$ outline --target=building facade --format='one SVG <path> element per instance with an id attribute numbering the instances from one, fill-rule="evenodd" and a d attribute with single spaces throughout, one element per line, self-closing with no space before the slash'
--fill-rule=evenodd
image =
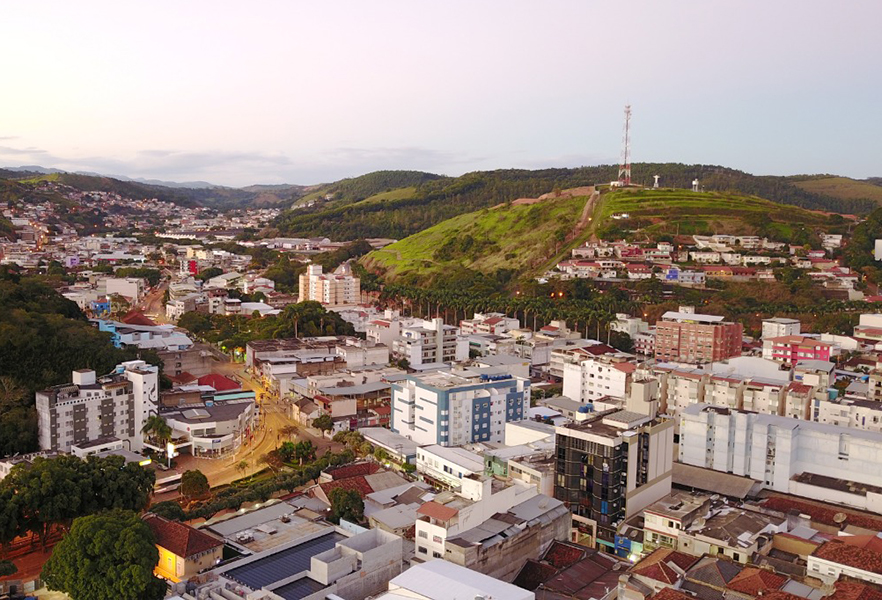
<path id="1" fill-rule="evenodd" d="M 411 375 L 401 381 L 392 383 L 392 405 L 391 430 L 423 445 L 457 446 L 474 442 L 504 442 L 505 423 L 524 419 L 530 402 L 530 380 L 492 372 L 492 368 L 463 370 L 434 372 L 426 375 Z"/>
<path id="2" fill-rule="evenodd" d="M 743 328 L 740 323 L 726 322 L 719 316 L 697 314 L 689 307 L 682 307 L 679 312 L 667 312 L 656 325 L 655 358 L 660 361 L 695 363 L 704 363 L 715 362 L 741 355 Z"/>
<path id="3" fill-rule="evenodd" d="M 309 300 L 319 302 L 326 306 L 358 305 L 360 298 L 360 279 L 347 272 L 341 271 L 346 265 L 333 274 L 323 274 L 321 265 L 309 265 L 306 272 L 299 276 L 299 290 L 298 303 Z"/>
<path id="4" fill-rule="evenodd" d="M 113 437 L 130 442 L 132 451 L 139 451 L 143 448 L 142 428 L 150 414 L 157 414 L 159 406 L 158 368 L 143 361 L 130 361 L 117 366 L 113 373 L 97 378 L 94 371 L 84 369 L 72 372 L 72 383 L 59 385 L 36 393 L 36 400 L 39 428 L 39 442 L 42 450 L 70 452 L 72 446 L 100 439 Z"/>

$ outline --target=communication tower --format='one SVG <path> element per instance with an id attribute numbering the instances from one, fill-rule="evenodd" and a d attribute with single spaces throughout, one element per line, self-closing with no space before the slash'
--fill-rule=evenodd
<path id="1" fill-rule="evenodd" d="M 623 135 L 623 143 L 621 160 L 618 175 L 618 182 L 620 186 L 629 186 L 631 183 L 631 167 L 630 144 L 630 129 L 631 105 L 625 105 L 625 117 Z"/>

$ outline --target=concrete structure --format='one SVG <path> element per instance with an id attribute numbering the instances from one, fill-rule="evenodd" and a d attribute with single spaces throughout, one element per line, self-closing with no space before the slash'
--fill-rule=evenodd
<path id="1" fill-rule="evenodd" d="M 807 572 L 809 576 L 814 577 L 829 585 L 836 583 L 842 577 L 860 580 L 875 584 L 882 585 L 882 556 L 876 551 L 838 540 L 832 540 L 822 544 L 807 557 Z M 877 249 L 880 243 L 877 239 Z"/>
<path id="2" fill-rule="evenodd" d="M 487 600 L 535 600 L 536 595 L 532 592 L 464 567 L 442 560 L 433 560 L 412 567 L 388 583 L 388 592 L 377 597 L 373 600 L 401 600 L 405 598 L 415 600 L 458 600 L 483 598 Z"/>
<path id="3" fill-rule="evenodd" d="M 139 278 L 106 278 L 99 281 L 99 287 L 103 287 L 105 292 L 108 296 L 117 295 L 126 298 L 130 304 L 135 304 L 139 302 L 144 289 L 144 280 Z"/>
<path id="4" fill-rule="evenodd" d="M 655 402 L 651 400 L 657 389 L 652 382 L 634 383 L 627 410 L 611 410 L 593 415 L 592 420 L 556 427 L 558 460 L 556 469 L 555 498 L 561 500 L 593 530 L 592 540 L 614 552 L 616 531 L 621 523 L 650 504 L 668 495 L 671 491 L 674 424 L 673 420 L 656 417 Z"/>
<path id="5" fill-rule="evenodd" d="M 698 494 L 691 494 L 684 492 L 675 492 L 647 506 L 644 512 L 644 551 L 651 551 L 660 547 L 678 550 L 680 534 L 691 526 L 696 519 L 704 516 L 710 507 L 710 497 Z"/>
<path id="6" fill-rule="evenodd" d="M 882 342 L 882 314 L 862 314 L 859 318 L 859 324 L 853 329 L 854 337 L 871 342 Z"/>
<path id="7" fill-rule="evenodd" d="M 218 457 L 228 455 L 236 451 L 254 430 L 257 423 L 254 391 L 233 391 L 225 393 L 219 393 L 209 396 L 207 400 L 179 406 L 174 409 L 163 409 L 160 413 L 173 432 L 173 441 L 179 451 L 188 448 L 194 456 Z"/>
<path id="8" fill-rule="evenodd" d="M 762 320 L 762 331 L 761 335 L 762 339 L 773 338 L 787 336 L 795 336 L 801 334 L 801 324 L 798 319 L 776 317 Z"/>
<path id="9" fill-rule="evenodd" d="M 308 265 L 306 272 L 299 276 L 299 291 L 298 302 L 310 300 L 319 302 L 325 306 L 341 306 L 358 304 L 360 300 L 360 279 L 351 275 L 346 264 L 340 266 L 334 274 L 323 274 L 321 265 Z"/>
<path id="10" fill-rule="evenodd" d="M 391 429 L 421 445 L 436 444 L 443 446 L 455 446 L 478 441 L 503 442 L 505 422 L 523 420 L 530 401 L 530 380 L 515 377 L 489 369 L 461 369 L 420 375 L 409 375 L 404 380 L 392 383 L 392 406 Z"/>
<path id="11" fill-rule="evenodd" d="M 408 361 L 409 366 L 413 369 L 419 370 L 428 366 L 441 366 L 446 363 L 459 362 L 468 359 L 468 341 L 463 337 L 459 335 L 459 330 L 452 326 L 444 324 L 443 319 L 438 318 L 419 322 L 401 329 L 400 336 L 394 340 L 392 348 L 395 356 Z"/>
<path id="12" fill-rule="evenodd" d="M 624 398 L 627 393 L 632 375 L 637 367 L 630 360 L 632 356 L 626 354 L 608 354 L 582 360 L 577 363 L 565 363 L 563 370 L 563 395 L 582 403 L 591 403 L 604 397 Z"/>
<path id="13" fill-rule="evenodd" d="M 482 334 L 501 335 L 511 330 L 520 329 L 520 323 L 518 319 L 509 317 L 502 313 L 475 313 L 472 319 L 465 319 L 460 322 L 460 328 L 463 335 Z"/>
<path id="14" fill-rule="evenodd" d="M 680 312 L 667 312 L 656 325 L 655 358 L 660 361 L 696 363 L 714 362 L 741 355 L 743 329 L 740 323 L 725 322 L 723 317 L 708 315 L 696 314 L 691 307 L 681 307 Z"/>
<path id="15" fill-rule="evenodd" d="M 454 489 L 460 489 L 463 478 L 484 473 L 484 460 L 481 455 L 459 447 L 445 447 L 435 444 L 418 448 L 416 459 L 417 472 L 427 480 L 439 487 Z"/>
<path id="16" fill-rule="evenodd" d="M 159 393 L 158 368 L 143 361 L 138 360 L 119 364 L 113 373 L 96 379 L 95 371 L 85 370 L 73 371 L 72 384 L 63 384 L 36 393 L 36 401 L 39 429 L 39 441 L 41 449 L 69 452 L 72 446 L 103 438 L 114 437 L 129 442 L 133 451 L 140 451 L 144 445 L 141 430 L 149 415 L 159 411 Z"/>
<path id="17" fill-rule="evenodd" d="M 876 511 L 882 510 L 882 472 L 877 468 L 882 459 L 882 434 L 850 428 L 789 418 L 736 411 L 697 403 L 683 410 L 680 415 L 679 462 L 752 478 L 765 488 L 818 500 L 836 502 Z"/>
<path id="18" fill-rule="evenodd" d="M 763 338 L 763 358 L 780 362 L 789 365 L 794 365 L 800 361 L 807 360 L 830 361 L 835 352 L 835 348 L 832 344 L 799 335 L 789 335 L 779 337 Z"/>
<path id="19" fill-rule="evenodd" d="M 626 334 L 633 339 L 638 333 L 649 331 L 649 326 L 647 322 L 638 317 L 632 317 L 625 313 L 616 313 L 616 319 L 610 323 L 610 329 L 614 331 L 618 331 Z"/>
<path id="20" fill-rule="evenodd" d="M 366 441 L 370 442 L 373 446 L 382 448 L 389 454 L 392 459 L 402 463 L 416 464 L 417 451 L 418 445 L 411 440 L 388 429 L 380 427 L 366 427 L 358 430 L 363 436 Z"/>

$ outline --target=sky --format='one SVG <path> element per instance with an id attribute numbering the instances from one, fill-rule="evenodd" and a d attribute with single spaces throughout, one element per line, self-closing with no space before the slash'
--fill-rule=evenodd
<path id="1" fill-rule="evenodd" d="M 758 174 L 834 173 L 854 177 L 882 176 L 882 2 L 878 0 L 618 0 L 269 1 L 31 2 L 5 2 L 0 22 L 0 166 L 32 165 L 174 181 L 202 180 L 230 186 L 282 183 L 314 184 L 382 169 L 415 169 L 450 175 L 483 169 L 563 167 L 618 163 L 620 155 L 624 104 L 632 105 L 632 161 L 718 164 Z"/>

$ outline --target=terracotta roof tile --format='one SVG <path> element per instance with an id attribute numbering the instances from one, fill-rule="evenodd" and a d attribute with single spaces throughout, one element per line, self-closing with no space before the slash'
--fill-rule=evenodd
<path id="1" fill-rule="evenodd" d="M 779 589 L 787 582 L 787 578 L 767 570 L 761 569 L 754 567 L 746 567 L 742 571 L 729 581 L 727 588 L 743 593 L 755 596 L 765 592 Z"/>
<path id="2" fill-rule="evenodd" d="M 833 593 L 826 597 L 825 600 L 882 600 L 882 593 L 879 589 L 860 582 L 840 580 L 834 584 L 835 589 Z"/>
<path id="3" fill-rule="evenodd" d="M 562 569 L 571 566 L 584 557 L 586 550 L 582 547 L 557 541 L 555 540 L 542 559 L 558 569 Z"/>
<path id="4" fill-rule="evenodd" d="M 815 557 L 877 574 L 882 574 L 882 556 L 877 552 L 856 546 L 849 545 L 837 540 L 833 540 L 820 545 L 811 555 Z"/>
<path id="5" fill-rule="evenodd" d="M 673 588 L 667 587 L 650 597 L 650 600 L 694 600 L 694 597 L 686 594 Z"/>
<path id="6" fill-rule="evenodd" d="M 378 463 L 368 461 L 357 463 L 326 470 L 325 474 L 330 475 L 334 481 L 351 477 L 371 475 L 376 473 L 381 469 Z"/>
<path id="7" fill-rule="evenodd" d="M 157 545 L 180 557 L 186 558 L 212 549 L 224 545 L 222 541 L 185 524 L 174 521 L 170 521 L 160 516 L 149 513 L 144 516 L 144 520 L 153 533 Z"/>
<path id="8" fill-rule="evenodd" d="M 363 498 L 374 491 L 363 475 L 336 480 L 330 482 L 318 484 L 327 497 L 333 489 L 339 488 L 356 491 Z"/>
<path id="9" fill-rule="evenodd" d="M 768 499 L 762 504 L 765 508 L 776 511 L 786 513 L 792 510 L 796 510 L 804 514 L 808 514 L 813 520 L 823 524 L 838 527 L 839 525 L 834 518 L 839 511 L 835 509 L 808 502 L 776 496 Z M 875 531 L 882 531 L 882 520 L 864 515 L 848 512 L 846 523 Z"/>
<path id="10" fill-rule="evenodd" d="M 423 504 L 417 511 L 418 514 L 425 515 L 437 520 L 446 522 L 458 514 L 458 510 L 432 501 Z"/>

